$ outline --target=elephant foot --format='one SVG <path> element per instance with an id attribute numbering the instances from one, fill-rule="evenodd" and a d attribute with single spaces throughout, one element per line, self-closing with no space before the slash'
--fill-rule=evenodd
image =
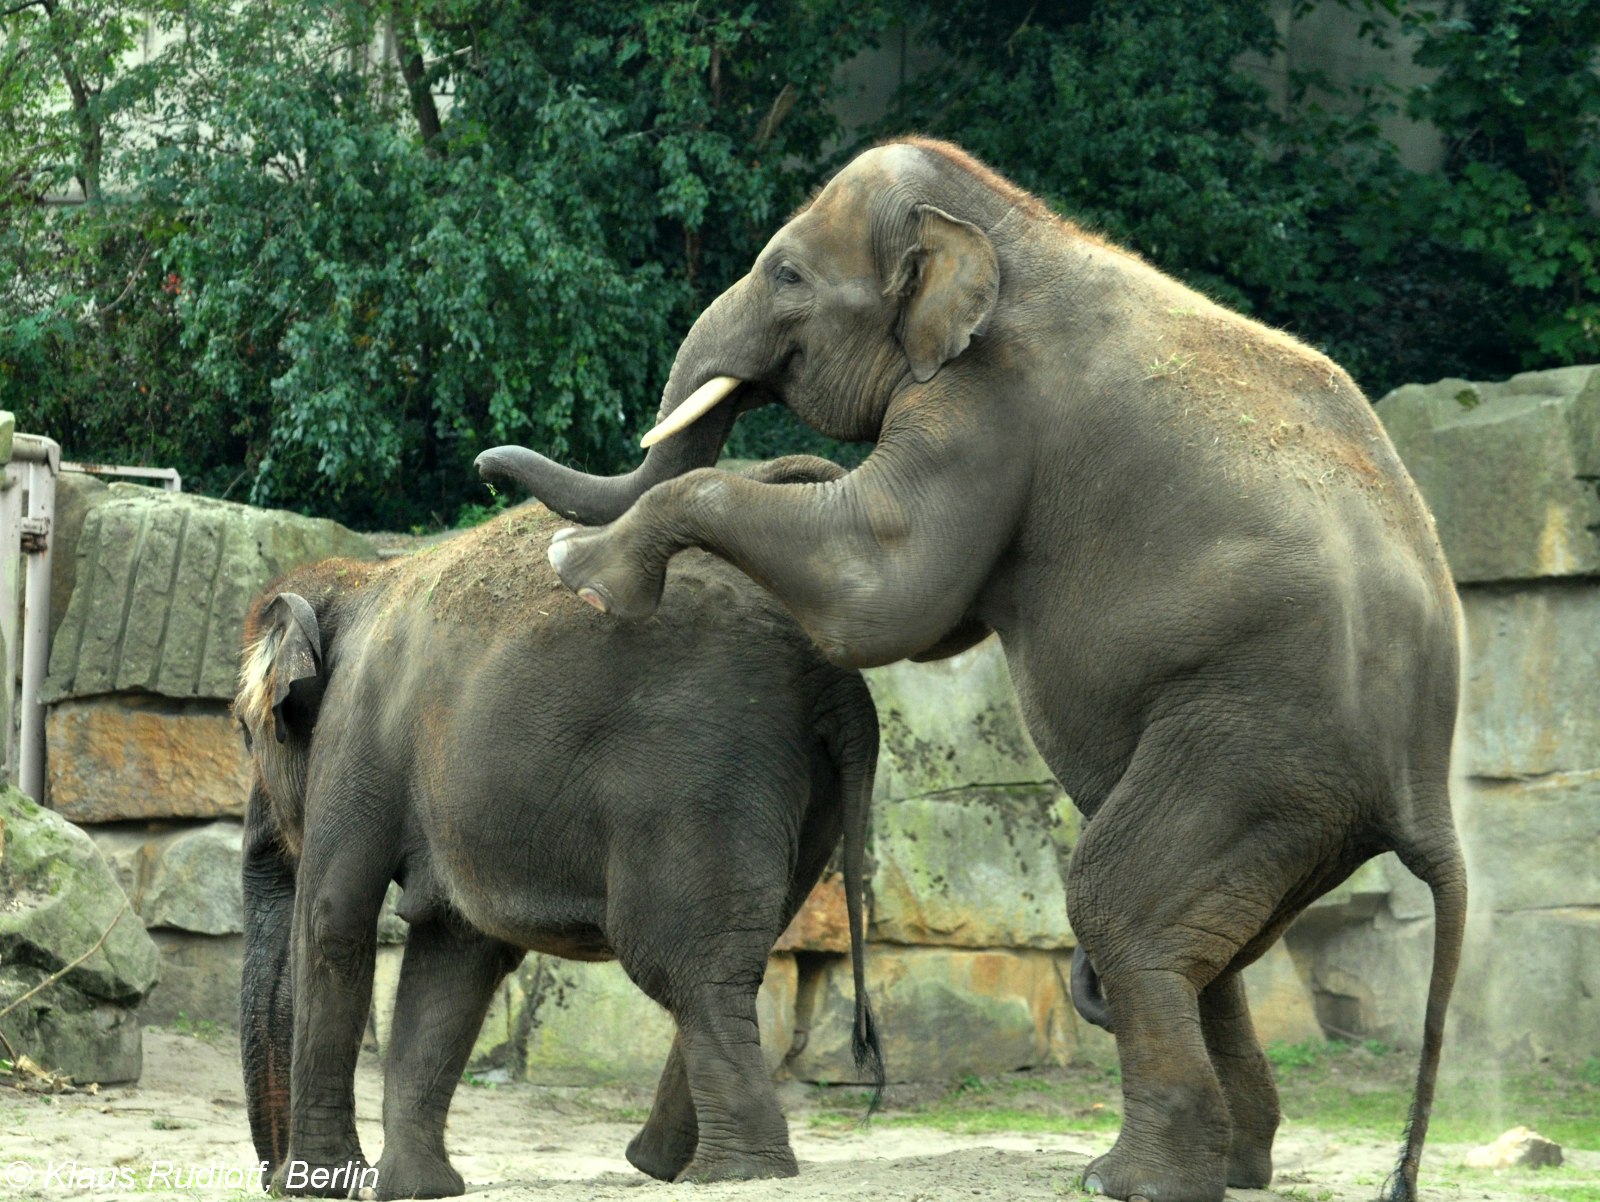
<path id="1" fill-rule="evenodd" d="M 360 1152 L 341 1158 L 336 1156 L 304 1158 L 293 1154 L 275 1171 L 270 1184 L 270 1193 L 291 1196 L 349 1198 L 374 1197 L 378 1176 L 375 1170 Z"/>
<path id="2" fill-rule="evenodd" d="M 565 528 L 553 535 L 547 557 L 563 583 L 583 600 L 601 611 L 628 620 L 648 618 L 657 608 L 664 583 L 664 570 L 657 573 L 649 580 L 629 564 L 616 545 L 616 539 L 610 529 L 592 530 Z"/>
<path id="3" fill-rule="evenodd" d="M 702 1149 L 678 1177 L 677 1181 L 695 1184 L 798 1176 L 799 1169 L 792 1150 L 786 1146 L 776 1152 L 759 1155 L 744 1153 L 708 1152 Z"/>
<path id="4" fill-rule="evenodd" d="M 692 1134 L 661 1134 L 648 1124 L 630 1141 L 625 1153 L 627 1160 L 640 1171 L 656 1179 L 669 1182 L 676 1181 L 693 1159 L 697 1141 Z"/>
<path id="5" fill-rule="evenodd" d="M 1196 1166 L 1187 1164 L 1180 1170 L 1170 1166 L 1158 1165 L 1124 1153 L 1116 1147 L 1091 1163 L 1084 1172 L 1082 1187 L 1088 1192 L 1126 1200 L 1142 1199 L 1146 1202 L 1222 1202 L 1225 1192 L 1222 1165 L 1218 1164 L 1215 1172 L 1196 1171 Z"/>
<path id="6" fill-rule="evenodd" d="M 377 1163 L 378 1176 L 375 1197 L 379 1199 L 413 1198 L 424 1199 L 458 1196 L 466 1192 L 464 1180 L 445 1158 L 427 1153 L 397 1150 L 392 1155 L 387 1147 Z"/>
<path id="7" fill-rule="evenodd" d="M 1245 1189 L 1266 1189 L 1273 1175 L 1273 1167 L 1270 1138 L 1264 1146 L 1258 1141 L 1241 1139 L 1237 1135 L 1228 1155 L 1226 1183 L 1229 1187 Z"/>

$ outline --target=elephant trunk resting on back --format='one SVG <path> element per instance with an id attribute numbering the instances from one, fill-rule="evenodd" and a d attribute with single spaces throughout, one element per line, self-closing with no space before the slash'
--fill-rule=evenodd
<path id="1" fill-rule="evenodd" d="M 1227 1186 L 1261 1187 L 1269 1180 L 1278 1099 L 1248 1016 L 1240 975 L 1303 908 L 1372 856 L 1392 849 L 1433 890 L 1437 934 L 1416 1092 L 1393 1197 L 1412 1199 L 1465 922 L 1466 882 L 1447 786 L 1458 689 L 1459 605 L 1425 506 L 1365 399 L 1345 372 L 1311 348 L 1225 309 L 1070 222 L 952 145 L 916 138 L 863 152 L 772 237 L 750 270 L 703 313 L 680 347 L 642 467 L 616 480 L 593 480 L 523 448 L 495 448 L 479 458 L 485 473 L 518 482 L 555 509 L 604 529 L 561 532 L 550 546 L 561 579 L 593 605 L 632 620 L 653 612 L 668 560 L 688 546 L 712 550 L 774 591 L 834 662 L 860 666 L 948 652 L 992 630 L 999 635 L 1031 735 L 1054 774 L 1089 818 L 1067 880 L 1072 923 L 1086 953 L 1077 994 L 1117 1032 L 1125 1117 L 1116 1145 L 1084 1174 L 1089 1188 L 1161 1202 L 1219 1202 Z M 823 434 L 877 444 L 861 466 L 836 481 L 778 485 L 739 478 L 711 467 L 738 411 L 780 402 Z"/>
<path id="2" fill-rule="evenodd" d="M 494 989 L 529 949 L 582 960 L 618 959 L 637 985 L 672 1013 L 678 1028 L 649 1120 L 627 1150 L 633 1164 L 655 1177 L 703 1180 L 794 1174 L 796 1165 L 757 1039 L 755 1000 L 771 948 L 844 836 L 845 883 L 857 984 L 855 1052 L 881 1085 L 882 1067 L 861 981 L 863 836 L 877 750 L 876 712 L 859 673 L 829 665 L 776 603 L 734 570 L 704 555 L 675 567 L 657 622 L 627 627 L 608 622 L 560 588 L 545 561 L 550 515 L 523 508 L 431 550 L 384 564 L 329 562 L 293 572 L 258 601 L 249 620 L 238 712 L 255 762 L 244 857 L 246 928 L 241 1020 L 249 1115 L 258 1152 L 296 1192 L 347 1189 L 352 1165 L 372 1183 L 354 1127 L 353 1070 L 369 1008 L 378 910 L 391 879 L 405 887 L 399 914 L 410 923 L 385 1068 L 384 1151 L 375 1168 L 378 1197 L 445 1196 L 463 1192 L 442 1142 L 446 1112 Z M 810 462 L 787 468 L 812 475 L 832 468 Z"/>

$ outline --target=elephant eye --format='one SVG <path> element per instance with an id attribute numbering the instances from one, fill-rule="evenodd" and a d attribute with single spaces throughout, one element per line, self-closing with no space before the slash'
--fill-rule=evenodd
<path id="1" fill-rule="evenodd" d="M 773 274 L 774 281 L 782 285 L 792 285 L 801 282 L 801 276 L 794 268 L 787 264 L 782 264 L 776 268 Z"/>

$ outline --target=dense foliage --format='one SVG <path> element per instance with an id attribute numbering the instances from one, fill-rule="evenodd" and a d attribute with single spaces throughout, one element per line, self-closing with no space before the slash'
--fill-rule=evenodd
<path id="1" fill-rule="evenodd" d="M 867 137 L 913 129 L 953 138 L 1049 200 L 1212 294 L 1326 347 L 1371 391 L 1448 374 L 1482 377 L 1600 357 L 1600 74 L 1600 8 L 1590 0 L 1466 0 L 1423 7 L 1394 0 L 1343 1 L 1432 75 L 1408 94 L 1378 79 L 1358 87 L 1303 73 L 1273 98 L 1248 68 L 1279 50 L 1281 0 L 953 0 L 753 0 L 749 3 L 418 0 L 164 0 L 12 0 L 0 6 L 0 403 L 76 457 L 171 464 L 201 490 L 330 514 L 363 526 L 450 523 L 481 494 L 468 467 L 478 448 L 508 439 L 548 448 L 596 471 L 631 466 L 677 342 L 700 308 L 740 272 L 806 189 Z M 840 66 L 899 23 L 938 53 L 938 67 L 912 79 L 879 126 L 844 134 L 833 113 Z M 1379 116 L 1403 108 L 1441 131 L 1447 151 L 1440 171 L 1409 171 L 1380 133 Z M 808 438 L 777 414 L 742 421 L 736 452 L 774 453 Z"/>
<path id="2" fill-rule="evenodd" d="M 950 136 L 1084 222 L 1136 248 L 1157 264 L 1216 297 L 1317 343 L 1352 371 L 1374 397 L 1403 382 L 1452 375 L 1491 379 L 1526 369 L 1600 359 L 1600 211 L 1600 6 L 1589 0 L 1477 0 L 1422 7 L 1399 0 L 1344 0 L 1379 46 L 1404 38 L 1433 79 L 1407 92 L 1381 79 L 1338 85 L 1323 72 L 1301 71 L 1289 77 L 1287 103 L 1274 103 L 1247 63 L 1272 55 L 1281 36 L 1263 0 L 1133 0 L 1035 5 L 1023 0 L 962 0 L 927 7 L 925 28 L 960 69 L 926 76 L 909 90 L 892 122 Z M 1447 146 L 1442 171 L 1408 171 L 1380 132 L 1379 119 L 1401 108 L 1436 125 Z M 1313 3 L 1293 3 L 1291 20 L 1312 16 Z"/>
<path id="3" fill-rule="evenodd" d="M 804 191 L 834 123 L 824 103 L 835 66 L 861 49 L 876 13 L 842 0 L 771 0 L 727 10 L 690 1 L 615 6 L 586 3 L 377 5 L 354 0 L 185 3 L 157 10 L 148 29 L 166 44 L 143 64 L 42 121 L 50 143 L 12 148 L 5 168 L 22 187 L 7 208 L 0 241 L 14 274 L 5 287 L 0 367 L 8 407 L 82 457 L 175 463 L 198 488 L 340 516 L 357 524 L 453 521 L 464 499 L 484 496 L 469 466 L 478 449 L 505 440 L 544 446 L 598 469 L 629 462 L 633 437 L 651 418 L 677 340 L 706 301 L 733 279 Z M 105 14 L 50 0 L 12 12 L 7 53 L 39 76 L 50 60 L 90 53 L 79 37 Z M 35 202 L 72 176 L 90 203 L 50 209 Z M 106 152 L 88 180 L 81 130 L 91 127 Z M 123 36 L 99 61 L 130 45 L 131 17 L 122 17 Z"/>

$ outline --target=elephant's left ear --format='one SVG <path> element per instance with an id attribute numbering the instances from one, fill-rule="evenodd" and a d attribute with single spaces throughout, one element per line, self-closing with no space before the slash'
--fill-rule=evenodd
<path id="1" fill-rule="evenodd" d="M 982 333 L 998 298 L 998 260 L 992 242 L 981 229 L 929 205 L 917 205 L 914 211 L 918 220 L 917 242 L 906 251 L 886 291 L 901 296 L 903 305 L 897 334 L 917 382 L 925 382 L 966 349 L 973 335 Z"/>

